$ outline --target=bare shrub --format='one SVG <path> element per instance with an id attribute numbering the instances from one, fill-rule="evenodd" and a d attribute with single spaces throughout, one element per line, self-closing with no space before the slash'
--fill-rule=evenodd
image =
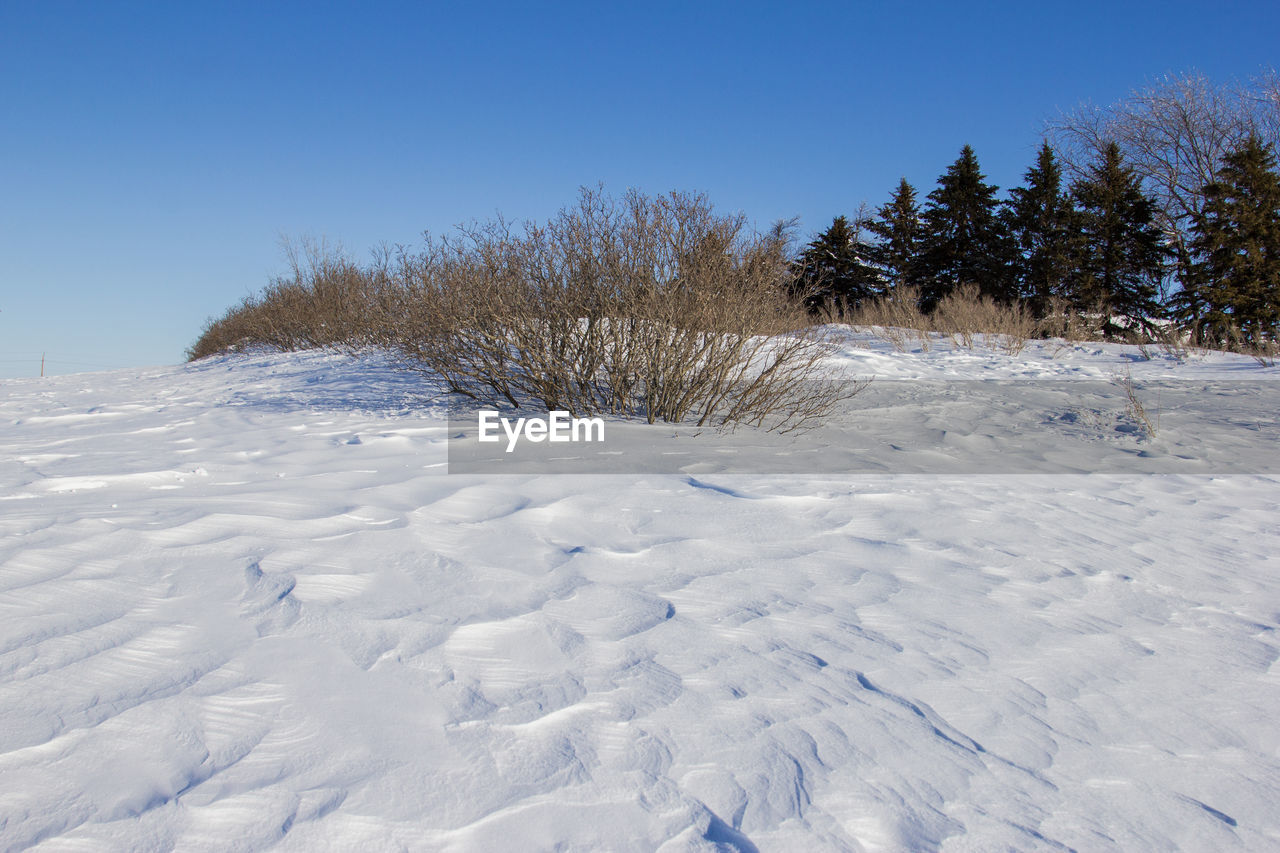
<path id="1" fill-rule="evenodd" d="M 211 321 L 187 355 L 192 360 L 219 353 L 239 351 L 254 346 L 290 351 L 336 345 L 358 346 L 372 337 L 380 288 L 385 286 L 384 266 L 376 262 L 368 268 L 362 268 L 339 251 L 305 240 L 301 245 L 286 244 L 285 249 L 292 273 L 275 279 L 260 294 L 248 297 L 221 317 Z"/>
<path id="2" fill-rule="evenodd" d="M 838 346 L 828 331 L 814 326 L 785 286 L 791 280 L 786 231 L 781 226 L 764 235 L 748 232 L 743 217 L 716 215 L 703 196 L 675 193 L 653 199 L 634 192 L 617 201 L 598 191 L 584 190 L 579 202 L 546 223 L 514 228 L 503 220 L 463 228 L 416 251 L 383 249 L 364 267 L 320 244 L 287 247 L 292 271 L 210 323 L 187 355 L 192 359 L 259 346 L 285 350 L 338 346 L 350 349 L 377 347 L 397 354 L 403 366 L 442 376 L 448 388 L 482 403 L 517 406 L 533 403 L 583 416 L 603 413 L 712 425 L 747 423 L 785 431 L 813 424 L 859 384 L 815 381 Z"/>
<path id="3" fill-rule="evenodd" d="M 501 221 L 465 229 L 450 238 L 429 241 L 423 253 L 401 260 L 402 285 L 386 319 L 384 343 L 421 368 L 444 377 L 450 389 L 483 403 L 519 406 L 531 401 L 578 416 L 605 413 L 703 425 L 745 423 L 783 430 L 811 425 L 857 385 L 814 382 L 835 346 L 827 331 L 810 325 L 800 305 L 785 295 L 790 273 L 783 234 L 748 234 L 742 217 L 716 215 L 703 196 L 676 193 L 654 198 L 633 192 L 616 201 L 597 191 L 584 190 L 577 206 L 563 210 L 547 224 L 528 224 L 518 231 Z"/>

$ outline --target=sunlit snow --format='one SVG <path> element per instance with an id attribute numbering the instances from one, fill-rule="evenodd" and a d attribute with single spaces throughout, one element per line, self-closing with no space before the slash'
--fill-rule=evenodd
<path id="1" fill-rule="evenodd" d="M 704 458 L 675 473 L 449 475 L 447 407 L 423 377 L 390 369 L 380 358 L 311 353 L 227 357 L 185 366 L 0 382 L 0 848 L 96 849 L 735 850 L 1259 850 L 1280 846 L 1280 640 L 1280 476 L 1267 456 L 1254 473 L 1159 475 L 1104 470 L 1079 457 L 1078 473 L 860 473 L 735 473 Z M 1278 380 L 1280 370 L 1240 356 L 1194 354 L 1183 362 L 1117 345 L 1035 342 L 1019 355 L 937 346 L 900 353 L 868 335 L 851 335 L 838 360 L 858 375 L 892 379 L 1093 379 Z M 1174 453 L 1197 444 L 1170 411 L 1162 435 L 1142 437 L 1118 408 L 1092 405 L 1054 424 L 1100 451 Z M 1038 452 L 1012 414 L 1005 435 L 985 435 L 1027 458 Z M 919 403 L 919 419 L 967 436 L 955 413 Z M 1240 427 L 1273 442 L 1277 412 Z M 845 414 L 821 439 L 858 431 L 856 414 Z"/>

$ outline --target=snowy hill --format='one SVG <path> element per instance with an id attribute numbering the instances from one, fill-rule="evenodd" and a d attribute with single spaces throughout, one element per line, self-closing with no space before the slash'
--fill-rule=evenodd
<path id="1" fill-rule="evenodd" d="M 422 379 L 368 358 L 319 353 L 226 358 L 186 366 L 3 382 L 0 402 L 0 849 L 792 850 L 1256 850 L 1280 847 L 1280 638 L 1280 538 L 1275 409 L 1244 412 L 1253 392 L 1224 395 L 1218 382 L 1280 380 L 1280 371 L 1234 355 L 1197 356 L 1184 363 L 1118 346 L 1034 344 L 1018 356 L 938 347 L 905 353 L 852 334 L 838 361 L 857 375 L 887 380 L 1179 380 L 1204 390 L 1221 419 L 1197 430 L 1175 409 L 1155 437 L 1141 434 L 1118 392 L 1080 405 L 1041 395 L 1050 415 L 1005 412 L 975 428 L 980 408 L 931 397 L 879 399 L 800 440 L 843 459 L 827 473 L 746 473 L 697 452 L 667 473 L 483 475 L 447 473 L 448 410 Z M 900 466 L 913 448 L 884 450 L 879 473 L 849 473 L 852 435 L 889 433 L 910 421 L 936 438 L 940 468 Z M 945 463 L 994 444 L 1019 461 L 1008 473 L 949 473 Z M 1189 475 L 1126 470 L 1123 459 L 1187 460 Z M 1236 466 L 1189 456 L 1227 446 Z M 631 437 L 671 428 L 614 425 Z M 748 447 L 760 438 L 741 430 L 729 440 Z"/>

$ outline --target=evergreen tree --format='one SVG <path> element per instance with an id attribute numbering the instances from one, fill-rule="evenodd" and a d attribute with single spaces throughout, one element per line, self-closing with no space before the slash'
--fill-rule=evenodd
<path id="1" fill-rule="evenodd" d="M 919 273 L 923 290 L 922 306 L 927 312 L 960 284 L 977 284 L 983 294 L 1002 301 L 1010 301 L 1012 297 L 1008 264 L 1008 242 L 997 214 L 996 186 L 987 184 L 971 146 L 965 145 L 958 160 L 939 178 L 937 189 L 930 193 L 924 216 L 924 234 Z"/>
<path id="2" fill-rule="evenodd" d="M 1092 166 L 1087 177 L 1072 187 L 1079 206 L 1082 246 L 1079 276 L 1075 290 L 1075 302 L 1082 308 L 1100 307 L 1109 314 L 1120 314 L 1144 324 L 1159 316 L 1158 285 L 1161 278 L 1166 254 L 1160 229 L 1155 225 L 1155 205 L 1142 191 L 1140 180 L 1131 168 L 1125 165 L 1118 145 L 1112 143 L 1106 147 L 1099 161 Z M 1121 330 L 1108 319 L 1103 329 L 1110 334 Z"/>
<path id="3" fill-rule="evenodd" d="M 1037 317 L 1044 316 L 1051 298 L 1069 293 L 1076 264 L 1079 243 L 1075 208 L 1071 196 L 1062 187 L 1062 173 L 1051 147 L 1045 141 L 1039 152 L 1036 164 L 1024 174 L 1026 186 L 1013 189 L 1004 211 L 1006 228 L 1014 244 L 1012 268 L 1016 289 Z"/>
<path id="4" fill-rule="evenodd" d="M 888 202 L 877 210 L 876 218 L 867 223 L 867 228 L 881 240 L 873 247 L 872 260 L 882 273 L 886 286 L 884 295 L 888 294 L 890 288 L 897 288 L 914 284 L 914 273 L 919 261 L 922 232 L 921 212 L 916 200 L 916 190 L 904 176 Z"/>
<path id="5" fill-rule="evenodd" d="M 796 263 L 795 290 L 803 296 L 806 306 L 814 313 L 827 306 L 839 312 L 854 308 L 864 300 L 875 295 L 879 289 L 880 275 L 868 262 L 871 248 L 861 239 L 859 223 L 852 225 L 845 216 L 837 216 L 830 227 L 808 245 Z"/>
<path id="6" fill-rule="evenodd" d="M 1208 345 L 1210 336 L 1209 329 L 1216 324 L 1207 315 L 1204 283 L 1201 279 L 1204 271 L 1202 266 L 1192 262 L 1192 248 L 1189 242 L 1182 246 L 1174 246 L 1175 257 L 1174 262 L 1179 285 L 1179 289 L 1169 295 L 1165 305 L 1167 316 L 1182 329 L 1190 331 L 1195 342 L 1200 345 Z"/>
<path id="7" fill-rule="evenodd" d="M 1256 136 L 1251 136 L 1225 156 L 1214 180 L 1204 187 L 1205 206 L 1194 224 L 1193 248 L 1197 255 L 1199 291 L 1207 307 L 1206 336 L 1221 341 L 1233 326 L 1247 343 L 1257 344 L 1276 339 L 1280 324 L 1280 180 L 1273 151 Z"/>

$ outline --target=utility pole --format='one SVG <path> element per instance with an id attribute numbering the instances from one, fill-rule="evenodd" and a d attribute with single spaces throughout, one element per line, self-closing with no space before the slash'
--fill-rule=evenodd
<path id="1" fill-rule="evenodd" d="M 45 358 L 46 354 L 42 352 L 41 366 L 41 370 L 40 375 L 42 379 L 44 376 Z"/>

